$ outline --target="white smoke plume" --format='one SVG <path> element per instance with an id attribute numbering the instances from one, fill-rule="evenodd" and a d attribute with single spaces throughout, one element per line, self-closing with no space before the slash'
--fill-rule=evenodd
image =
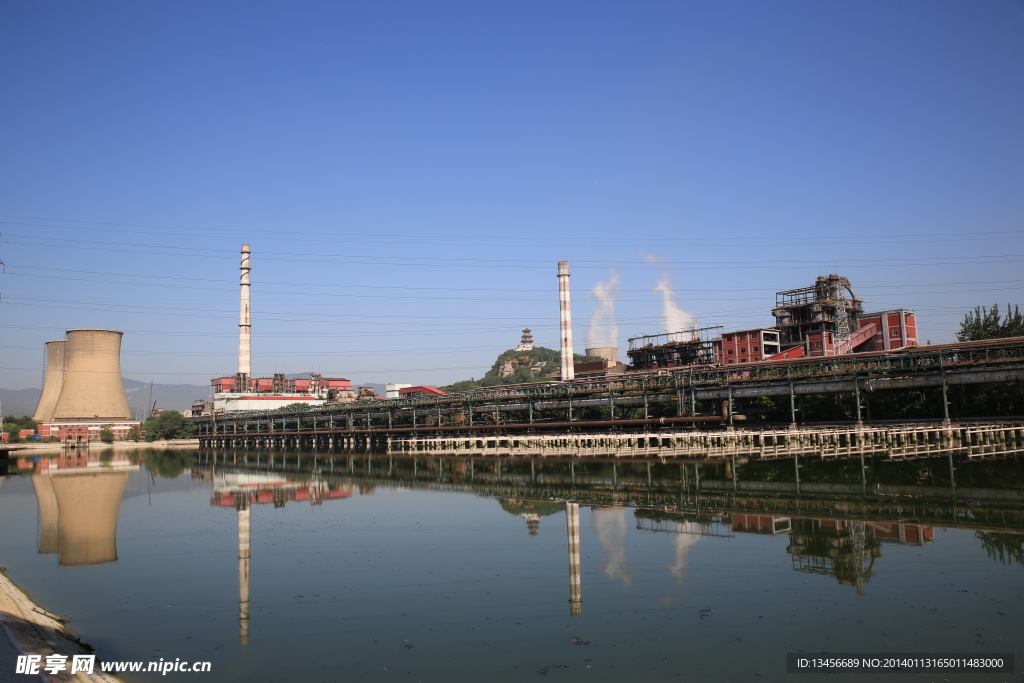
<path id="1" fill-rule="evenodd" d="M 695 316 L 681 308 L 676 302 L 676 295 L 671 286 L 671 277 L 667 272 L 663 272 L 653 291 L 660 293 L 662 298 L 662 313 L 666 328 L 669 333 L 674 334 L 685 331 L 692 334 L 696 327 L 697 320 Z M 678 340 L 684 339 L 684 335 L 678 335 Z M 676 336 L 671 338 L 676 341 Z"/>
<path id="2" fill-rule="evenodd" d="M 619 330 L 615 316 L 615 306 L 619 291 L 619 274 L 611 270 L 608 281 L 598 281 L 591 290 L 596 302 L 586 337 L 588 348 L 617 347 L 618 343 Z"/>

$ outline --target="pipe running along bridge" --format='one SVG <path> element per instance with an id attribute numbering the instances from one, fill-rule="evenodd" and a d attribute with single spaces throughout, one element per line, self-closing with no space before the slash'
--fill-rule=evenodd
<path id="1" fill-rule="evenodd" d="M 251 447 L 294 448 L 381 443 L 399 437 L 561 432 L 641 431 L 673 426 L 732 425 L 742 419 L 731 410 L 735 401 L 766 396 L 789 398 L 790 423 L 797 424 L 797 396 L 850 392 L 854 397 L 853 413 L 858 423 L 862 420 L 862 405 L 875 391 L 942 388 L 943 414 L 934 416 L 949 421 L 949 387 L 1024 381 L 1024 337 L 1003 339 L 904 348 L 896 351 L 750 363 L 725 366 L 692 366 L 661 369 L 593 379 L 481 388 L 470 392 L 425 398 L 363 401 L 292 410 L 241 412 L 193 418 L 201 446 L 209 448 Z"/>

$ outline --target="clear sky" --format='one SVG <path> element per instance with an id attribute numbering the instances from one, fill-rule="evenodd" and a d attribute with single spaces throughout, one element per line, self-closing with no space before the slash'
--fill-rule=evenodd
<path id="1" fill-rule="evenodd" d="M 253 374 L 317 371 L 362 382 L 444 383 L 482 375 L 499 352 L 515 345 L 525 325 L 544 346 L 558 348 L 557 260 L 571 262 L 576 349 L 582 352 L 596 301 L 590 290 L 617 275 L 615 317 L 624 361 L 627 336 L 665 331 L 662 293 L 654 290 L 667 274 L 678 305 L 704 325 L 769 326 L 775 291 L 810 285 L 829 271 L 849 277 L 868 310 L 903 307 L 918 311 L 921 341 L 951 341 L 965 312 L 982 303 L 1024 303 L 1024 2 L 1014 1 L 707 2 L 703 1 L 249 2 L 8 2 L 0 4 L 0 245 L 1 387 L 40 386 L 43 342 L 77 326 L 124 329 L 123 374 L 144 381 L 199 384 L 237 369 L 238 246 L 253 245 Z"/>

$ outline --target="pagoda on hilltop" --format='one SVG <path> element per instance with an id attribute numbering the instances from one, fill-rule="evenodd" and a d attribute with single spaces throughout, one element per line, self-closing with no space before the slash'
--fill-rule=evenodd
<path id="1" fill-rule="evenodd" d="M 524 328 L 523 331 L 520 344 L 515 349 L 515 351 L 530 351 L 535 348 L 535 344 L 531 332 L 530 328 Z"/>

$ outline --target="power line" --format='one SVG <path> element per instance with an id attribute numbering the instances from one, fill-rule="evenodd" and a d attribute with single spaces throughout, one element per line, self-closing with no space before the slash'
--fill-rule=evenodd
<path id="1" fill-rule="evenodd" d="M 249 229 L 199 228 L 180 226 L 165 226 L 150 224 L 122 223 L 18 216 L 0 214 L 0 218 L 45 221 L 52 223 L 76 223 L 86 225 L 98 225 L 157 228 L 163 230 L 192 230 L 197 232 L 188 236 L 209 237 L 211 233 L 226 233 L 224 237 L 233 236 L 268 235 L 272 239 L 293 240 L 295 235 L 316 235 L 332 237 L 384 237 L 422 239 L 427 236 L 420 234 L 383 233 L 377 231 L 361 233 L 302 231 L 287 227 L 270 230 Z M 1024 231 L 1018 230 L 1003 231 L 933 232 L 904 235 L 907 242 L 874 242 L 879 243 L 918 243 L 922 240 L 935 241 L 935 237 L 960 237 L 975 241 L 982 235 L 994 235 L 993 239 L 1003 239 L 1012 235 L 1024 236 Z M 738 243 L 749 244 L 753 241 L 762 241 L 768 243 L 790 243 L 805 244 L 808 238 L 780 236 L 762 237 L 755 236 L 733 237 L 716 235 L 715 240 L 733 244 Z M 557 237 L 501 235 L 492 237 L 475 233 L 473 239 L 520 241 L 531 247 L 539 242 L 552 242 L 556 240 L 566 240 L 564 236 Z M 893 234 L 881 234 L 845 235 L 835 236 L 815 234 L 813 239 L 832 240 L 821 244 L 832 244 L 841 239 L 876 240 L 892 240 Z M 2 223 L 58 229 L 99 231 L 138 234 L 138 230 L 118 230 L 102 228 L 80 228 L 73 226 L 25 224 L 8 221 L 0 221 Z M 579 246 L 586 246 L 590 243 L 618 241 L 627 246 L 634 246 L 635 242 L 617 237 L 589 236 L 578 240 Z M 691 246 L 701 239 L 691 237 L 679 238 L 647 237 L 644 242 L 661 242 Z M 439 240 L 465 240 L 466 235 L 445 235 L 433 234 L 429 236 Z M 545 246 L 560 246 L 564 245 L 545 244 Z M 492 241 L 485 246 L 495 246 Z"/>

